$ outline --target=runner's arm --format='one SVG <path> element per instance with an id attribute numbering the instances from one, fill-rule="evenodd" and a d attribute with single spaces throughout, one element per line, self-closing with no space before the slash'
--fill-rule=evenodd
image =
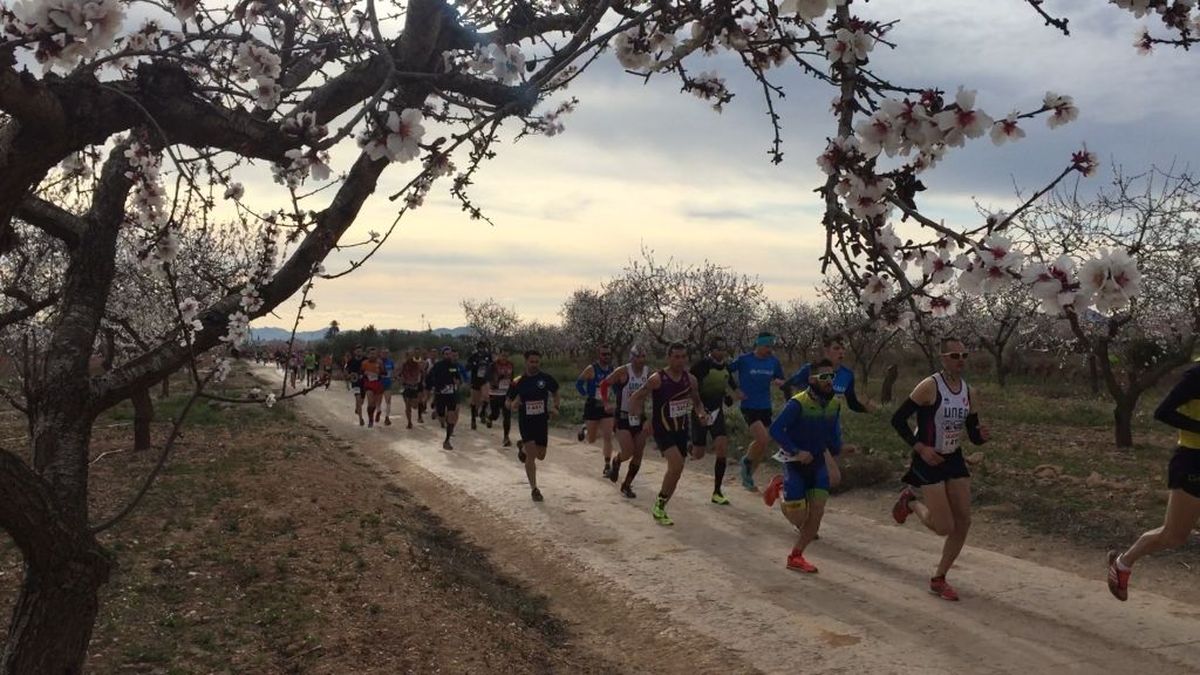
<path id="1" fill-rule="evenodd" d="M 931 378 L 927 378 L 918 385 L 895 413 L 891 421 L 893 427 L 910 448 L 918 445 L 920 441 L 909 425 L 908 419 L 923 405 L 932 405 L 934 396 L 930 389 L 935 390 L 936 386 Z"/>
<path id="2" fill-rule="evenodd" d="M 586 387 L 587 383 L 594 379 L 594 372 L 592 366 L 588 365 L 580 374 L 575 383 L 575 388 L 581 397 L 587 398 L 587 394 Z"/>
<path id="3" fill-rule="evenodd" d="M 705 406 L 699 392 L 699 386 L 698 379 L 690 373 L 687 374 L 690 379 L 690 391 L 693 408 L 698 418 L 703 426 L 708 426 L 709 422 Z"/>
<path id="4" fill-rule="evenodd" d="M 602 380 L 599 386 L 598 390 L 601 402 L 608 403 L 608 394 L 610 386 L 616 382 L 617 374 L 624 371 L 624 366 L 620 366 Z"/>
<path id="5" fill-rule="evenodd" d="M 784 383 L 783 388 L 788 389 L 804 389 L 808 387 L 808 381 L 811 368 L 809 364 L 805 364 Z"/>
<path id="6" fill-rule="evenodd" d="M 661 385 L 661 379 L 658 373 L 653 373 L 641 387 L 630 396 L 630 411 L 641 411 L 645 398 L 653 391 L 659 389 Z"/>
<path id="7" fill-rule="evenodd" d="M 797 401 L 789 400 L 769 428 L 769 434 L 787 455 L 797 455 L 797 449 L 788 432 L 789 427 L 795 423 L 801 412 L 801 406 Z"/>
<path id="8" fill-rule="evenodd" d="M 850 381 L 845 391 L 845 399 L 848 406 L 852 411 L 860 413 L 870 412 L 869 408 L 857 398 L 853 377 Z"/>
<path id="9" fill-rule="evenodd" d="M 1200 421 L 1190 417 L 1178 411 L 1179 407 L 1194 399 L 1200 398 L 1200 366 L 1194 366 L 1184 373 L 1184 377 L 1173 387 L 1154 412 L 1155 419 L 1177 429 L 1200 434 Z"/>

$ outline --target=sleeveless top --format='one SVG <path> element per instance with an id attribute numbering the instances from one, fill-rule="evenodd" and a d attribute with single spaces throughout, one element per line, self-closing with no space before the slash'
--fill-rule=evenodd
<path id="1" fill-rule="evenodd" d="M 616 394 L 616 405 L 623 418 L 627 418 L 630 412 L 629 407 L 629 401 L 630 397 L 625 395 L 626 390 L 631 393 L 636 391 L 642 387 L 651 375 L 649 365 L 644 365 L 641 374 L 635 371 L 632 363 L 625 365 L 627 376 L 627 380 L 624 384 L 620 383 L 613 384 Z"/>
<path id="2" fill-rule="evenodd" d="M 688 430 L 693 406 L 691 395 L 691 375 L 685 370 L 679 380 L 673 380 L 665 370 L 659 370 L 661 386 L 652 393 L 653 409 L 653 425 L 655 433 L 668 433 Z"/>
<path id="3" fill-rule="evenodd" d="M 965 430 L 966 418 L 970 411 L 969 388 L 965 380 L 961 380 L 959 392 L 951 390 L 941 373 L 937 373 L 932 376 L 937 388 L 937 398 L 932 406 L 922 407 L 918 414 L 918 435 L 921 441 L 931 447 L 940 454 L 951 454 L 960 449 Z"/>
<path id="4" fill-rule="evenodd" d="M 613 372 L 614 368 L 612 367 L 605 368 L 596 361 L 591 366 L 593 373 L 593 378 L 585 384 L 586 395 L 588 399 L 598 399 L 598 389 L 600 382 Z"/>

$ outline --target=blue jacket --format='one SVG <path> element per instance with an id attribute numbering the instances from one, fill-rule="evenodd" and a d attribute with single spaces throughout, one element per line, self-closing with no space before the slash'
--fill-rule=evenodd
<path id="1" fill-rule="evenodd" d="M 824 450 L 835 456 L 839 454 L 842 446 L 840 423 L 841 401 L 835 397 L 825 401 L 810 388 L 791 398 L 769 428 L 771 436 L 786 454 L 794 455 L 801 451 L 812 453 L 814 460 L 811 466 L 818 467 L 824 465 Z"/>

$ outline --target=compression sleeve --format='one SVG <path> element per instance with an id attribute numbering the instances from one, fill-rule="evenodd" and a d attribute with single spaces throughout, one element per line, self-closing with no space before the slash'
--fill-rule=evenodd
<path id="1" fill-rule="evenodd" d="M 867 412 L 867 408 L 857 397 L 854 385 L 854 381 L 852 377 L 845 391 L 845 399 L 851 411 L 861 413 Z"/>
<path id="2" fill-rule="evenodd" d="M 897 410 L 890 421 L 893 427 L 909 447 L 916 445 L 919 440 L 909 425 L 908 420 L 918 410 L 920 406 L 910 398 L 906 398 L 903 404 Z"/>
<path id="3" fill-rule="evenodd" d="M 575 383 L 575 387 L 580 396 L 586 399 L 587 395 L 586 384 L 588 382 L 581 377 L 576 379 Z"/>
<path id="4" fill-rule="evenodd" d="M 770 436 L 778 443 L 785 453 L 792 455 L 796 454 L 796 446 L 788 433 L 789 426 L 795 422 L 800 413 L 800 404 L 795 401 L 789 401 L 771 425 L 769 429 Z"/>
<path id="5" fill-rule="evenodd" d="M 599 389 L 598 389 L 601 402 L 608 402 L 608 395 L 610 384 L 607 377 L 600 382 Z"/>
<path id="6" fill-rule="evenodd" d="M 971 442 L 975 445 L 981 445 L 985 442 L 980 431 L 980 424 L 978 414 L 974 413 L 970 413 L 966 419 L 966 429 Z"/>
<path id="7" fill-rule="evenodd" d="M 805 364 L 787 380 L 784 386 L 788 388 L 799 389 L 803 390 L 807 388 L 809 375 L 811 369 L 809 364 Z"/>
<path id="8" fill-rule="evenodd" d="M 1194 399 L 1200 398 L 1200 367 L 1194 366 L 1187 371 L 1181 381 L 1173 387 L 1156 409 L 1154 415 L 1155 419 L 1177 429 L 1200 434 L 1200 421 L 1178 412 L 1179 407 Z"/>

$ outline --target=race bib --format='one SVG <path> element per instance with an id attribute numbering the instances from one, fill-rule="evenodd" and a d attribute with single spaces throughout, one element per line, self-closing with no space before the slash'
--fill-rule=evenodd
<path id="1" fill-rule="evenodd" d="M 672 418 L 679 418 L 687 416 L 691 413 L 693 408 L 691 399 L 683 399 L 681 400 L 672 400 L 668 402 L 668 415 Z"/>
<path id="2" fill-rule="evenodd" d="M 628 415 L 627 419 L 630 426 L 637 426 L 641 424 L 640 416 L 632 415 Z"/>
<path id="3" fill-rule="evenodd" d="M 368 381 L 372 381 L 372 382 L 376 381 L 380 378 L 379 377 L 377 373 L 368 373 L 367 376 Z"/>
<path id="4" fill-rule="evenodd" d="M 507 393 L 509 388 L 509 380 L 503 379 L 498 382 L 493 392 L 497 395 L 503 395 Z"/>
<path id="5" fill-rule="evenodd" d="M 538 400 L 534 401 L 529 401 L 525 402 L 525 414 L 530 416 L 537 415 L 543 415 L 546 411 L 546 404 L 544 400 Z"/>
<path id="6" fill-rule="evenodd" d="M 486 367 L 482 367 L 477 370 L 477 377 L 482 378 L 486 377 L 487 372 L 487 368 Z"/>
<path id="7" fill-rule="evenodd" d="M 962 428 L 958 427 L 944 427 L 942 434 L 942 445 L 939 449 L 942 454 L 948 454 L 954 452 L 960 445 L 962 434 Z"/>
<path id="8" fill-rule="evenodd" d="M 452 385 L 447 385 L 442 387 L 439 391 L 439 393 L 444 394 L 455 394 L 455 387 Z"/>

